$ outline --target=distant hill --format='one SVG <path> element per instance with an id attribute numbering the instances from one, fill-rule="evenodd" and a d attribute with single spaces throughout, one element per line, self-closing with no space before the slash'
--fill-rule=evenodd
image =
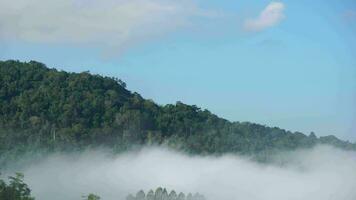
<path id="1" fill-rule="evenodd" d="M 205 154 L 219 154 L 229 152 L 236 152 L 242 154 L 266 154 L 278 150 L 291 150 L 304 147 L 311 147 L 317 144 L 329 144 L 345 149 L 356 149 L 356 144 L 340 140 L 334 136 L 316 137 L 314 133 L 308 135 L 298 132 L 291 132 L 275 127 L 270 127 L 248 122 L 230 122 L 194 105 L 187 105 L 181 102 L 162 106 L 143 98 L 139 94 L 126 90 L 126 84 L 119 79 L 90 74 L 89 72 L 71 73 L 48 68 L 43 64 L 35 61 L 25 62 L 10 60 L 8 61 L 0 61 L 0 155 L 15 155 L 27 151 L 43 150 L 50 151 L 80 149 L 101 146 L 109 147 L 116 151 L 122 151 L 130 148 L 147 144 L 164 144 L 170 147 L 192 153 Z"/>

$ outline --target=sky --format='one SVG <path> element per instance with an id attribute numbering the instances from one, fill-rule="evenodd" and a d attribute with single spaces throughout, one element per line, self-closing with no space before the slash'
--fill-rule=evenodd
<path id="1" fill-rule="evenodd" d="M 352 0 L 286 0 L 282 1 L 252 0 L 103 0 L 55 0 L 51 1 L 41 0 L 0 0 L 0 60 L 14 59 L 24 61 L 36 60 L 56 69 L 77 72 L 86 71 L 107 76 L 118 77 L 127 83 L 128 89 L 138 92 L 144 97 L 161 104 L 173 103 L 177 101 L 197 105 L 231 121 L 248 121 L 308 134 L 312 131 L 320 136 L 333 134 L 341 138 L 356 142 L 356 2 Z"/>

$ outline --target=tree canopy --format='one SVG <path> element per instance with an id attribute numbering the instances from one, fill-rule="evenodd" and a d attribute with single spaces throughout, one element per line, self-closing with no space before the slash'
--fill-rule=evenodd
<path id="1" fill-rule="evenodd" d="M 173 190 L 169 192 L 168 192 L 166 188 L 158 187 L 155 191 L 153 190 L 152 189 L 147 192 L 147 196 L 143 190 L 138 191 L 136 194 L 136 195 L 129 194 L 126 198 L 126 200 L 205 200 L 205 197 L 202 195 L 198 193 L 193 194 L 189 193 L 187 195 L 182 192 L 181 192 L 178 194 Z"/>
<path id="2" fill-rule="evenodd" d="M 71 73 L 48 68 L 43 64 L 35 61 L 25 62 L 10 60 L 0 62 L 0 158 L 0 162 L 27 151 L 57 151 L 79 149 L 101 146 L 109 147 L 117 152 L 143 145 L 166 145 L 172 148 L 196 154 L 219 154 L 228 152 L 257 155 L 262 158 L 267 154 L 277 150 L 291 150 L 303 147 L 311 147 L 317 144 L 328 144 L 347 149 L 356 149 L 356 144 L 340 140 L 334 136 L 318 137 L 313 133 L 308 135 L 298 132 L 292 132 L 276 127 L 268 127 L 263 125 L 247 122 L 231 122 L 215 115 L 208 110 L 204 110 L 195 105 L 188 105 L 178 101 L 176 104 L 160 105 L 151 100 L 145 99 L 139 94 L 128 90 L 125 83 L 119 79 L 90 74 L 89 72 Z"/>
<path id="3" fill-rule="evenodd" d="M 9 177 L 9 182 L 8 184 L 0 178 L 0 199 L 3 200 L 34 200 L 34 199 L 31 195 L 31 191 L 27 185 L 24 181 L 24 175 L 20 173 L 16 173 L 15 177 L 14 175 Z"/>

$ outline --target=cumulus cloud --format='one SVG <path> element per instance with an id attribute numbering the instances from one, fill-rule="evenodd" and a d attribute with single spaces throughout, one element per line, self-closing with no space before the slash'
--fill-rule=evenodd
<path id="1" fill-rule="evenodd" d="M 27 42 L 44 43 L 95 44 L 124 48 L 140 41 L 159 36 L 166 33 L 188 25 L 190 21 L 191 17 L 204 17 L 211 16 L 212 12 L 201 9 L 192 1 L 184 0 L 180 1 L 168 0 L 92 0 L 88 1 L 66 0 L 2 0 L 0 3 L 0 40 L 18 40 Z"/>
<path id="2" fill-rule="evenodd" d="M 229 200 L 233 199 L 262 200 L 354 200 L 356 196 L 356 152 L 349 152 L 329 147 L 321 146 L 313 149 L 284 153 L 276 155 L 274 164 L 260 164 L 236 155 L 227 155 L 219 157 L 210 157 L 190 156 L 160 148 L 146 148 L 139 152 L 124 153 L 118 156 L 114 156 L 103 151 L 94 151 L 81 154 L 67 154 L 53 155 L 45 159 L 39 160 L 34 164 L 24 164 L 19 168 L 12 167 L 5 173 L 7 175 L 19 170 L 25 172 L 25 179 L 32 189 L 37 199 L 68 200 L 79 199 L 82 194 L 96 193 L 106 200 L 124 200 L 127 193 L 134 193 L 141 189 L 148 190 L 161 186 L 181 192 L 198 192 L 206 196 L 207 200 Z"/>
<path id="3" fill-rule="evenodd" d="M 284 14 L 285 6 L 283 3 L 279 2 L 270 2 L 272 3 L 268 4 L 266 8 L 264 8 L 257 18 L 253 19 L 249 19 L 245 20 L 244 27 L 245 31 L 251 31 L 255 32 L 257 31 L 261 31 L 267 28 L 272 27 L 276 25 L 281 21 L 283 20 L 285 16 Z"/>

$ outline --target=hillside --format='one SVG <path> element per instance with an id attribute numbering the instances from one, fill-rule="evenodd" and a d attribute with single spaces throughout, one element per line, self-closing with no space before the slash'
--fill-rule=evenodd
<path id="1" fill-rule="evenodd" d="M 277 150 L 290 150 L 303 147 L 311 147 L 319 143 L 332 145 L 346 149 L 356 149 L 355 144 L 339 140 L 335 136 L 317 137 L 312 133 L 308 135 L 298 132 L 291 132 L 275 127 L 267 127 L 262 125 L 246 122 L 230 122 L 194 105 L 187 105 L 181 102 L 162 106 L 143 98 L 138 94 L 127 90 L 124 82 L 118 79 L 91 74 L 87 72 L 77 73 L 70 73 L 47 68 L 44 64 L 35 61 L 23 62 L 10 60 L 8 61 L 0 61 L 0 154 L 4 156 L 16 155 L 26 151 L 44 150 L 49 151 L 80 149 L 91 147 L 104 146 L 119 151 L 146 144 L 164 144 L 176 149 L 199 154 L 217 154 L 229 152 L 235 152 L 243 154 L 263 154 Z"/>

